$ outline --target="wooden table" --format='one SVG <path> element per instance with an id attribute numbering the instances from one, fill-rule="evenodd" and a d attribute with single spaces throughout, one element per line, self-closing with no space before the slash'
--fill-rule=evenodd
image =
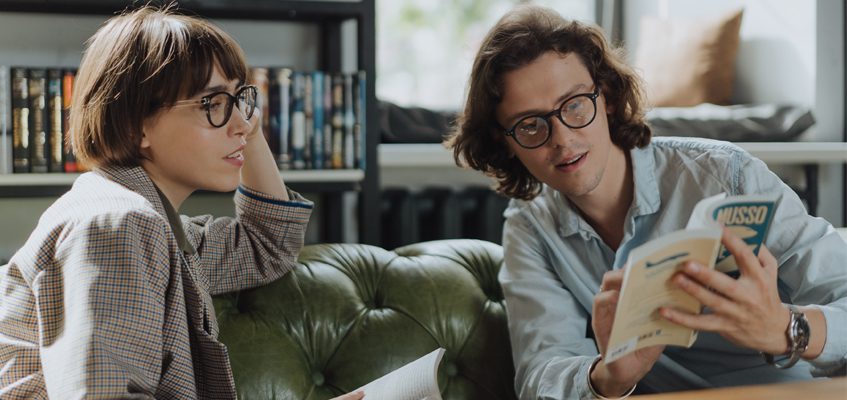
<path id="1" fill-rule="evenodd" d="M 710 389 L 652 395 L 633 396 L 634 399 L 643 400 L 667 400 L 671 399 L 678 400 L 750 400 L 755 399 L 778 400 L 847 400 L 847 376 L 829 379 L 822 379 L 799 382 L 776 384 L 732 387 L 728 388 Z"/>

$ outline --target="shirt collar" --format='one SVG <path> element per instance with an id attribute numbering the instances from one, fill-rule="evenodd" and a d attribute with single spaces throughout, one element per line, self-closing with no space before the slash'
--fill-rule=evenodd
<path id="1" fill-rule="evenodd" d="M 634 193 L 633 200 L 628 217 L 633 218 L 654 213 L 658 211 L 661 204 L 661 196 L 656 176 L 656 168 L 655 155 L 652 144 L 641 148 L 635 148 L 630 151 L 632 165 Z M 590 234 L 597 235 L 594 229 L 581 215 L 578 211 L 562 193 L 545 186 L 543 196 L 547 196 L 555 204 L 560 204 L 558 218 L 561 223 L 559 229 L 559 235 L 566 236 L 581 233 L 587 238 Z"/>

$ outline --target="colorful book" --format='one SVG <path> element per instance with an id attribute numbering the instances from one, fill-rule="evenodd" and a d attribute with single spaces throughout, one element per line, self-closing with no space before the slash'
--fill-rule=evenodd
<path id="1" fill-rule="evenodd" d="M 7 66 L 0 66 L 0 174 L 7 174 L 12 172 L 12 146 L 9 128 L 9 118 L 8 111 L 11 107 L 10 100 L 10 92 L 9 88 L 11 84 L 9 74 L 9 70 Z"/>
<path id="2" fill-rule="evenodd" d="M 76 71 L 72 70 L 65 70 L 63 74 L 62 85 L 62 103 L 63 133 L 65 146 L 63 146 L 63 156 L 64 166 L 63 170 L 66 172 L 78 172 L 80 169 L 70 142 L 70 110 L 73 90 Z"/>
<path id="3" fill-rule="evenodd" d="M 291 104 L 292 109 L 291 118 L 291 161 L 293 169 L 301 169 L 305 168 L 305 140 L 306 128 L 304 98 L 305 84 L 305 77 L 303 73 L 299 72 L 293 72 Z"/>
<path id="4" fill-rule="evenodd" d="M 285 170 L 291 168 L 290 149 L 290 125 L 291 101 L 290 97 L 291 87 L 291 77 L 292 71 L 288 68 L 281 68 L 276 71 L 276 89 L 279 100 L 278 104 L 279 108 L 275 110 L 275 114 L 277 114 L 279 123 L 278 138 L 277 140 L 279 144 L 276 154 L 278 168 Z"/>
<path id="5" fill-rule="evenodd" d="M 322 94 L 323 101 L 323 140 L 324 148 L 323 152 L 324 156 L 324 168 L 329 169 L 333 169 L 332 158 L 333 145 L 332 132 L 332 75 L 328 73 L 324 74 L 323 95 Z"/>
<path id="6" fill-rule="evenodd" d="M 30 141 L 29 118 L 29 102 L 28 73 L 26 68 L 16 67 L 11 69 L 11 85 L 12 95 L 11 99 L 12 113 L 13 159 L 13 173 L 25 173 L 30 172 Z"/>
<path id="7" fill-rule="evenodd" d="M 64 142 L 63 119 L 63 101 L 61 92 L 63 75 L 61 70 L 57 69 L 49 69 L 47 72 L 47 98 L 48 120 L 48 170 L 51 172 L 64 172 L 63 160 Z"/>
<path id="8" fill-rule="evenodd" d="M 697 338 L 697 331 L 671 322 L 659 316 L 658 308 L 668 306 L 693 314 L 700 314 L 702 307 L 698 300 L 669 282 L 684 262 L 691 261 L 732 274 L 737 272 L 738 268 L 733 257 L 721 244 L 722 225 L 743 239 L 756 255 L 766 237 L 778 200 L 776 196 L 743 195 L 727 197 L 724 193 L 701 200 L 695 207 L 691 215 L 686 229 L 669 233 L 635 248 L 629 253 L 611 332 L 604 358 L 605 362 L 612 362 L 638 349 L 656 345 L 692 346 Z"/>
<path id="9" fill-rule="evenodd" d="M 355 123 L 354 128 L 354 145 L 357 150 L 356 159 L 356 164 L 357 168 L 364 170 L 366 157 L 366 139 L 367 135 L 366 128 L 366 111 L 367 97 L 366 74 L 365 70 L 357 72 L 357 78 L 354 82 L 356 96 L 354 100 Z"/>
<path id="10" fill-rule="evenodd" d="M 30 140 L 30 171 L 34 173 L 44 173 L 48 172 L 48 158 L 49 148 L 47 128 L 48 117 L 47 108 L 47 95 L 46 90 L 47 78 L 45 69 L 37 68 L 31 68 L 29 72 L 28 86 Z"/>
<path id="11" fill-rule="evenodd" d="M 343 119 L 344 133 L 344 147 L 343 151 L 344 159 L 344 168 L 349 169 L 355 168 L 355 163 L 354 132 L 353 128 L 355 120 L 353 102 L 353 76 L 349 74 L 344 74 L 344 115 Z"/>
<path id="12" fill-rule="evenodd" d="M 333 108 L 332 128 L 333 134 L 332 167 L 336 169 L 343 169 L 343 92 L 343 76 L 339 74 L 333 75 L 332 110 Z"/>
<path id="13" fill-rule="evenodd" d="M 324 169 L 323 141 L 324 133 L 324 112 L 323 108 L 324 84 L 324 74 L 320 71 L 312 71 L 312 119 L 313 125 L 312 129 L 311 144 L 312 151 L 311 152 L 311 169 Z"/>

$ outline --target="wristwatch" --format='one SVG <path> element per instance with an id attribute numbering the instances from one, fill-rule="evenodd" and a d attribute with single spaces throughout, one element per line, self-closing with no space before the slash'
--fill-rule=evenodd
<path id="1" fill-rule="evenodd" d="M 762 353 L 767 363 L 779 369 L 786 369 L 792 367 L 800 358 L 802 354 L 807 350 L 810 336 L 810 327 L 807 319 L 804 313 L 792 305 L 788 305 L 790 312 L 790 321 L 786 333 L 790 348 L 787 356 L 787 360 L 782 363 L 775 362 L 773 355 L 766 353 Z"/>

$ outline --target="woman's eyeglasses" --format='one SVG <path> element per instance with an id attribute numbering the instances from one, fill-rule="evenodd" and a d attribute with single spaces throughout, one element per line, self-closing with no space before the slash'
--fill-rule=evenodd
<path id="1" fill-rule="evenodd" d="M 203 97 L 198 100 L 186 100 L 176 101 L 173 106 L 182 106 L 199 104 L 205 110 L 208 121 L 213 127 L 222 127 L 228 122 L 232 114 L 233 106 L 238 109 L 243 118 L 249 120 L 252 116 L 256 108 L 258 93 L 257 87 L 252 85 L 241 87 L 233 96 L 227 92 L 218 92 L 212 93 Z"/>

